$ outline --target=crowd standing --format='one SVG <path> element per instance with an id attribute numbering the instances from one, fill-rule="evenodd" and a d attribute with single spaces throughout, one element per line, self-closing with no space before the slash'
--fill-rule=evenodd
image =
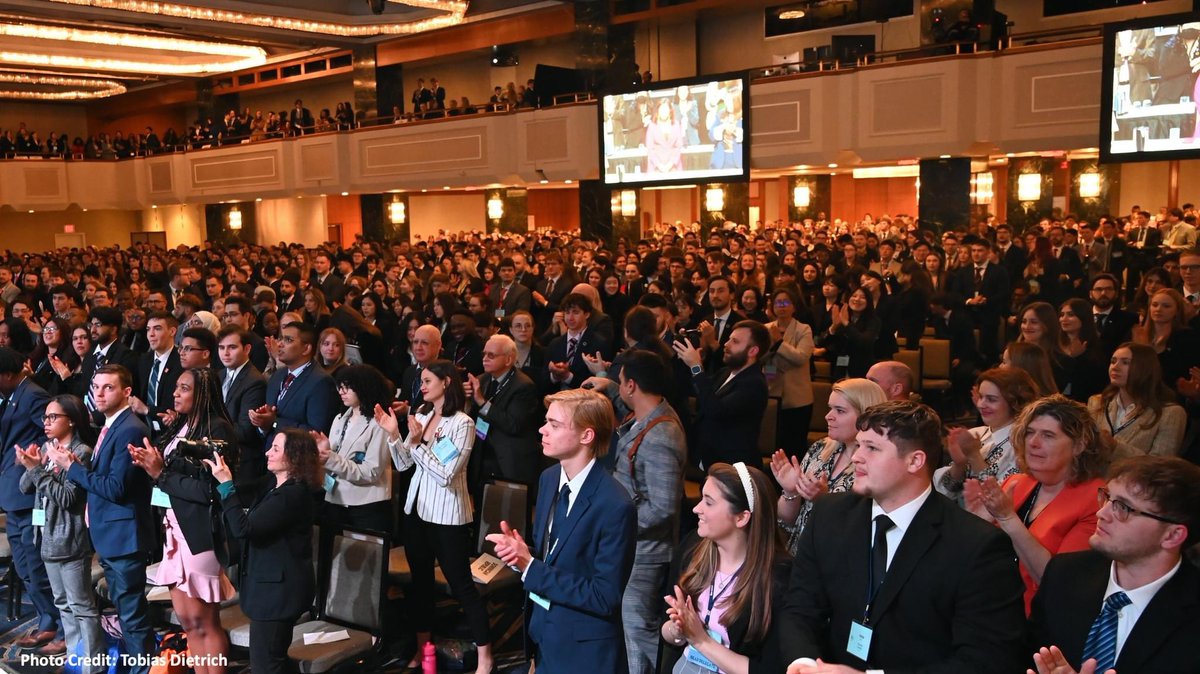
<path id="1" fill-rule="evenodd" d="M 254 673 L 295 671 L 287 653 L 293 623 L 310 608 L 320 582 L 312 564 L 313 524 L 321 524 L 320 549 L 339 526 L 380 531 L 403 543 L 413 574 L 405 596 L 404 653 L 414 668 L 433 634 L 435 562 L 465 615 L 479 673 L 495 667 L 488 610 L 469 568 L 483 484 L 494 479 L 523 483 L 535 498 L 532 527 L 490 533 L 496 556 L 521 574 L 532 654 L 540 670 L 723 672 L 977 671 L 982 672 L 1200 672 L 1187 640 L 1200 628 L 1200 576 L 1188 553 L 1200 534 L 1200 260 L 1194 211 L 1188 206 L 1085 221 L 1067 214 L 1017 231 L 988 217 L 960 231 L 932 232 L 906 216 L 725 226 L 702 234 L 697 223 L 661 224 L 648 238 L 605 245 L 570 232 L 439 235 L 427 241 L 305 246 L 294 244 L 5 252 L 0 263 L 0 497 L 17 571 L 38 613 L 38 626 L 18 644 L 48 654 L 101 649 L 89 558 L 98 554 L 129 654 L 155 648 L 144 592 L 148 580 L 167 586 L 193 655 L 228 654 L 219 608 L 237 590 L 251 625 L 249 659 Z M 938 394 L 900 358 L 930 336 L 950 345 L 951 390 Z M 763 427 L 772 400 L 776 427 Z"/>

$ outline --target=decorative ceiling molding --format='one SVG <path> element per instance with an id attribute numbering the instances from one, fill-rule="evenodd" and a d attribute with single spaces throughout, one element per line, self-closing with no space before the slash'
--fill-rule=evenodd
<path id="1" fill-rule="evenodd" d="M 368 37 L 394 35 L 409 35 L 456 25 L 462 22 L 468 8 L 468 0 L 388 0 L 403 5 L 422 9 L 442 11 L 445 15 L 406 22 L 392 23 L 354 23 L 312 20 L 250 12 L 236 11 L 149 0 L 46 0 L 54 3 L 192 20 L 345 37 Z"/>
<path id="2" fill-rule="evenodd" d="M 114 80 L 50 75 L 44 75 L 0 72 L 0 99 L 58 101 L 87 100 L 103 98 L 120 94 L 126 91 L 125 85 Z M 66 87 L 61 90 L 26 90 L 4 88 L 4 84 L 12 84 L 37 87 Z"/>

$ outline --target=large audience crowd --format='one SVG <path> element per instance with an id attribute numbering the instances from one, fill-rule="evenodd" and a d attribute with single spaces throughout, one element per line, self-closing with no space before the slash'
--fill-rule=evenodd
<path id="1" fill-rule="evenodd" d="M 49 654 L 103 649 L 89 560 L 98 554 L 129 654 L 154 652 L 144 590 L 148 580 L 167 587 L 194 656 L 229 653 L 219 607 L 236 593 L 251 624 L 249 658 L 254 674 L 290 671 L 291 626 L 310 608 L 321 579 L 313 567 L 313 524 L 321 525 L 320 550 L 339 527 L 387 533 L 404 546 L 413 579 L 404 588 L 404 634 L 394 635 L 413 668 L 436 626 L 434 567 L 440 567 L 476 649 L 477 672 L 495 666 L 490 610 L 469 570 L 483 485 L 496 479 L 526 485 L 537 504 L 526 532 L 505 525 L 488 536 L 490 552 L 520 574 L 532 657 L 546 672 L 880 672 L 1200 672 L 1190 641 L 1200 626 L 1200 572 L 1189 557 L 1200 525 L 1200 254 L 1191 205 L 1098 219 L 1048 218 L 1019 232 L 989 217 L 959 231 L 929 232 L 908 216 L 724 226 L 704 234 L 697 223 L 661 224 L 647 238 L 610 244 L 567 232 L 440 235 L 428 241 L 255 245 L 6 252 L 0 260 L 0 497 L 17 571 L 38 614 L 38 627 L 18 645 Z M 949 344 L 949 388 L 941 392 L 906 358 L 931 340 Z"/>

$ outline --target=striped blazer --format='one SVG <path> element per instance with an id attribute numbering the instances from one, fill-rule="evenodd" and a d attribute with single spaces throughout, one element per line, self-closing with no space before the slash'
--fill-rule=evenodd
<path id="1" fill-rule="evenodd" d="M 432 441 L 426 442 L 412 434 L 405 440 L 388 443 L 397 470 L 404 471 L 415 465 L 416 470 L 410 485 L 405 505 L 405 514 L 411 514 L 415 505 L 417 514 L 424 522 L 442 525 L 463 525 L 473 521 L 473 511 L 467 482 L 466 469 L 475 438 L 474 421 L 465 413 L 460 411 L 449 417 L 443 417 L 439 423 Z M 458 450 L 458 454 L 446 464 L 441 463 L 432 450 L 441 438 L 448 438 Z M 432 413 L 415 416 L 424 426 L 432 418 Z"/>

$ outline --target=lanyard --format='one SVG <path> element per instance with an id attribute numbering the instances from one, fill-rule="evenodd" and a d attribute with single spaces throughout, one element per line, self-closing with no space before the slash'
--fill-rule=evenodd
<path id="1" fill-rule="evenodd" d="M 1111 434 L 1114 437 L 1126 428 L 1133 424 L 1141 415 L 1141 411 L 1132 417 L 1126 420 L 1119 426 L 1114 428 L 1114 425 L 1109 413 L 1109 408 L 1106 404 L 1105 409 L 1105 418 Z"/>
<path id="2" fill-rule="evenodd" d="M 1039 495 L 1042 485 L 1039 481 L 1035 486 L 1030 494 L 1022 505 L 1019 512 L 1023 523 L 1028 528 L 1031 524 L 1033 520 L 1033 511 Z"/>
<path id="3" fill-rule="evenodd" d="M 718 598 L 724 594 L 726 590 L 732 587 L 744 566 L 744 561 L 722 587 L 720 591 L 715 591 L 716 575 L 715 571 L 710 585 L 709 596 L 703 622 L 706 631 L 709 626 L 709 621 L 714 607 Z"/>
<path id="4" fill-rule="evenodd" d="M 515 368 L 510 368 L 509 372 L 500 380 L 498 381 L 496 391 L 489 397 L 488 397 L 486 402 L 489 403 L 503 391 L 503 390 L 513 378 L 517 369 Z"/>

